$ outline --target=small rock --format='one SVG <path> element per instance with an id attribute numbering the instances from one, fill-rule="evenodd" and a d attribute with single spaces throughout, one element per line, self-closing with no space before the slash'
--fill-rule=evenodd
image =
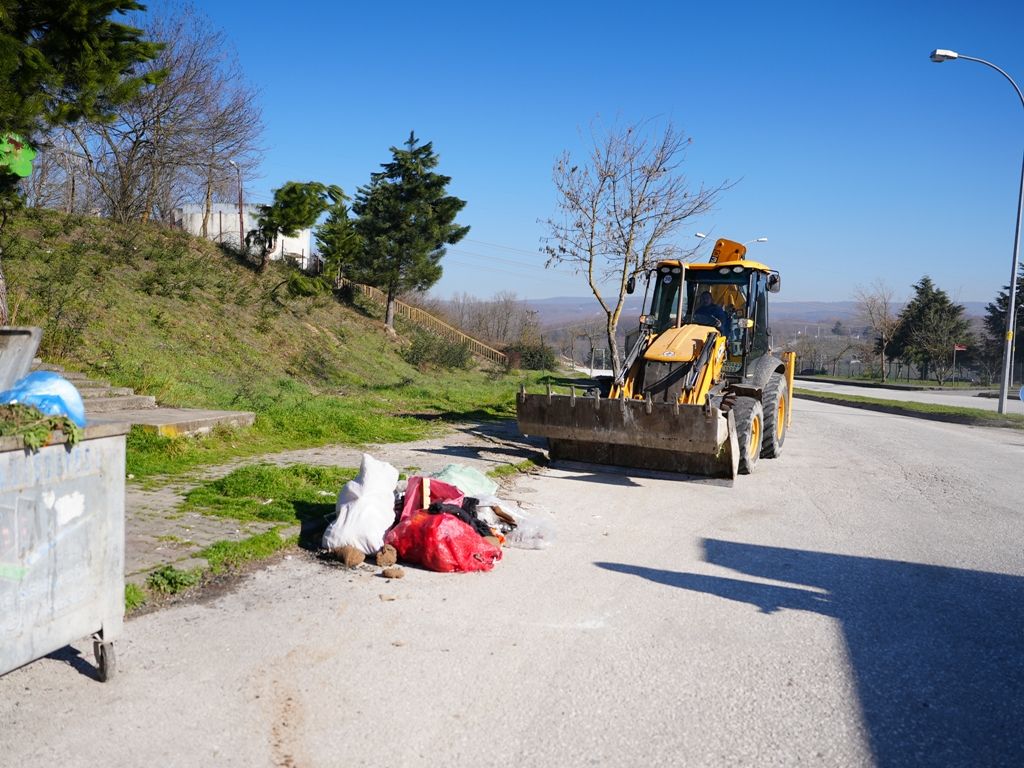
<path id="1" fill-rule="evenodd" d="M 391 595 L 379 594 L 379 599 L 384 602 L 388 602 L 397 600 L 397 596 Z"/>
<path id="2" fill-rule="evenodd" d="M 376 562 L 379 567 L 386 568 L 393 565 L 397 562 L 397 551 L 391 544 L 385 544 L 381 550 L 376 554 Z"/>
<path id="3" fill-rule="evenodd" d="M 384 578 L 393 579 L 399 579 L 403 578 L 405 574 L 404 569 L 398 566 L 390 566 L 382 570 L 381 574 Z"/>

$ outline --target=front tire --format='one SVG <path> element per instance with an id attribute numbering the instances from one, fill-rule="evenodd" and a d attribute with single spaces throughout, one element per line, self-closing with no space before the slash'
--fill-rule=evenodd
<path id="1" fill-rule="evenodd" d="M 761 456 L 768 459 L 777 458 L 781 453 L 787 431 L 789 401 L 788 396 L 788 385 L 784 376 L 777 372 L 772 374 L 763 393 L 764 423 L 764 434 L 762 443 Z"/>
<path id="2" fill-rule="evenodd" d="M 747 397 L 739 397 L 736 401 L 734 412 L 740 456 L 738 470 L 740 474 L 750 474 L 756 465 L 761 452 L 762 439 L 764 432 L 764 412 L 761 402 L 753 398 Z"/>

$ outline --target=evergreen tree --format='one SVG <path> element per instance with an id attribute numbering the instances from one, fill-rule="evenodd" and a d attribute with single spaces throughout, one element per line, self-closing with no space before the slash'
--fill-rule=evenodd
<path id="1" fill-rule="evenodd" d="M 312 227 L 316 221 L 331 205 L 341 202 L 345 196 L 340 187 L 314 182 L 303 183 L 290 181 L 274 191 L 274 198 L 272 204 L 259 206 L 257 226 L 246 235 L 246 247 L 256 246 L 259 252 L 259 268 L 262 272 L 266 267 L 268 254 L 274 249 L 278 235 L 290 237 L 295 236 L 299 230 Z"/>
<path id="2" fill-rule="evenodd" d="M 913 286 L 915 294 L 900 313 L 900 323 L 890 348 L 893 354 L 916 363 L 924 380 L 933 371 L 941 384 L 951 365 L 954 345 L 959 344 L 975 347 L 968 320 L 964 316 L 964 306 L 953 303 L 946 292 L 936 287 L 930 277 L 924 276 Z"/>
<path id="3" fill-rule="evenodd" d="M 1009 288 L 1007 284 L 997 295 L 995 300 L 987 305 L 984 320 L 985 333 L 982 344 L 981 356 L 983 365 L 994 374 L 1002 371 L 1009 300 Z M 1021 338 L 1024 333 L 1024 265 L 1022 265 L 1018 274 L 1015 308 L 1015 325 L 1013 341 L 1013 359 L 1021 362 L 1024 349 Z"/>
<path id="4" fill-rule="evenodd" d="M 144 85 L 158 81 L 162 72 L 135 75 L 135 65 L 155 58 L 161 45 L 143 40 L 141 30 L 112 20 L 112 15 L 145 9 L 135 0 L 0 0 L 0 139 L 11 137 L 32 144 L 46 127 L 71 123 L 83 118 L 98 120 L 106 118 L 112 107 L 134 96 Z M 10 211 L 19 203 L 17 174 L 0 167 L 0 232 Z M 0 326 L 8 321 L 6 286 L 0 264 Z"/>
<path id="5" fill-rule="evenodd" d="M 445 245 L 455 244 L 468 233 L 469 227 L 455 224 L 455 218 L 466 202 L 445 193 L 451 178 L 432 171 L 440 162 L 430 142 L 418 146 L 418 139 L 411 133 L 403 149 L 391 146 L 392 160 L 371 176 L 370 184 L 359 188 L 353 207 L 358 217 L 354 225 L 363 245 L 354 266 L 361 280 L 386 291 L 387 299 L 385 326 L 393 330 L 395 300 L 400 293 L 410 290 L 425 290 L 437 282 L 443 273 L 440 262 L 445 253 Z"/>
<path id="6" fill-rule="evenodd" d="M 346 202 L 348 198 L 344 197 L 329 208 L 327 219 L 317 229 L 315 234 L 324 267 L 324 276 L 334 281 L 344 274 L 355 280 L 357 276 L 353 274 L 357 257 L 361 248 L 361 241 L 355 229 L 354 220 L 349 217 L 349 210 Z"/>

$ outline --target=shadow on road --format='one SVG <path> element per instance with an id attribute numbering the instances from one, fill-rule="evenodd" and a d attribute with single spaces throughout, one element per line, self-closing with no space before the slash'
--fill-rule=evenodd
<path id="1" fill-rule="evenodd" d="M 1008 766 L 1024 765 L 1024 578 L 1018 576 L 707 539 L 704 543 L 706 561 L 748 576 L 784 582 L 795 586 L 769 585 L 738 579 L 669 571 L 609 562 L 594 563 L 601 568 L 644 578 L 662 584 L 749 604 L 770 615 L 782 610 L 812 611 L 836 619 L 843 629 L 863 716 L 877 765 Z"/>

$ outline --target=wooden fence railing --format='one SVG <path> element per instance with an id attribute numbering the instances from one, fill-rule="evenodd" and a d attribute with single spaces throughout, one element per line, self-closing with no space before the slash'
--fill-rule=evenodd
<path id="1" fill-rule="evenodd" d="M 424 329 L 450 342 L 467 344 L 472 353 L 506 366 L 508 360 L 505 354 L 487 345 L 420 309 L 396 300 L 395 305 L 395 313 Z M 337 278 L 336 287 L 348 287 L 382 306 L 386 305 L 387 297 L 385 293 L 374 287 L 353 282 L 344 278 Z"/>

